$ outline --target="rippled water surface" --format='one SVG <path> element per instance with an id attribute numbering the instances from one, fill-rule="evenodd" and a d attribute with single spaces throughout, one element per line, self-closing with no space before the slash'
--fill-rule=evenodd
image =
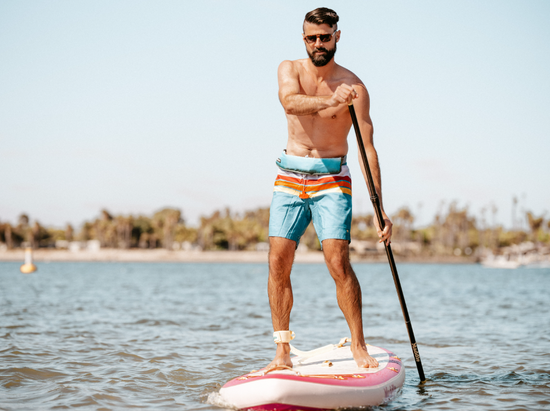
<path id="1" fill-rule="evenodd" d="M 0 410 L 81 408 L 102 410 L 145 409 L 218 410 L 215 394 L 227 380 L 267 364 L 274 352 L 266 289 L 267 267 L 263 264 L 58 263 L 40 264 L 37 272 L 27 276 L 18 272 L 19 264 L 0 262 Z M 404 359 L 408 373 L 400 398 L 375 410 L 550 410 L 550 269 L 494 270 L 475 265 L 398 265 L 398 269 L 428 381 L 420 386 L 391 274 L 386 264 L 355 264 L 355 269 L 363 288 L 365 330 L 368 343 L 390 349 Z M 335 342 L 350 333 L 338 308 L 333 283 L 324 265 L 296 265 L 293 276 L 295 303 L 290 327 L 297 333 L 296 346 L 304 350 Z"/>

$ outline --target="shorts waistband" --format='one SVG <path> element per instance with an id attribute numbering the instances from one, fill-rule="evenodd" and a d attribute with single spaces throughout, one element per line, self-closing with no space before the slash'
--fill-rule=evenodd
<path id="1" fill-rule="evenodd" d="M 317 175 L 339 174 L 341 172 L 342 166 L 347 164 L 347 156 L 332 158 L 315 158 L 287 155 L 285 149 L 276 162 L 276 165 L 283 170 L 292 171 L 306 174 Z"/>

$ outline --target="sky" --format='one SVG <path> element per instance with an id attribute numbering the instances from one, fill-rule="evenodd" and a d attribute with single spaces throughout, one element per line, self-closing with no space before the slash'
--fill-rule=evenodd
<path id="1" fill-rule="evenodd" d="M 339 13 L 341 36 L 335 60 L 358 75 L 370 91 L 375 146 L 381 162 L 384 207 L 390 215 L 406 205 L 416 217 L 415 226 L 427 225 L 453 202 L 478 218 L 511 227 L 514 213 L 512 198 L 518 197 L 517 220 L 525 210 L 541 215 L 550 211 L 550 1 L 465 0 L 325 1 L 246 0 L 242 1 L 75 1 L 67 0 L 32 1 L 0 0 L 0 221 L 15 223 L 22 212 L 46 226 L 80 225 L 97 217 L 103 207 L 114 214 L 150 215 L 163 207 L 180 208 L 187 223 L 195 226 L 201 217 L 228 206 L 236 212 L 269 206 L 276 172 L 275 160 L 287 144 L 286 118 L 277 96 L 277 68 L 281 61 L 307 57 L 301 35 L 304 14 L 319 6 L 331 7 Z M 360 174 L 354 132 L 350 133 L 349 163 L 352 175 L 354 213 L 373 212 L 366 186 Z"/>

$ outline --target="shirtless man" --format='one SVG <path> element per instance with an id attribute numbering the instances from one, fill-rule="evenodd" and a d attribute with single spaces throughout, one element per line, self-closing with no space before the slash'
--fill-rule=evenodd
<path id="1" fill-rule="evenodd" d="M 345 157 L 348 151 L 347 137 L 352 125 L 347 102 L 353 99 L 363 140 L 385 222 L 385 229 L 381 231 L 376 218 L 374 222 L 381 242 L 390 243 L 392 224 L 384 211 L 382 203 L 380 170 L 376 151 L 373 145 L 373 128 L 369 113 L 369 95 L 362 81 L 350 71 L 335 63 L 333 58 L 341 33 L 337 26 L 339 18 L 335 11 L 325 8 L 319 8 L 307 13 L 303 26 L 303 39 L 309 58 L 293 61 L 283 61 L 278 68 L 279 97 L 288 121 L 288 140 L 286 149 L 276 163 L 280 169 L 276 180 L 270 214 L 269 236 L 270 241 L 268 291 L 277 352 L 268 368 L 292 367 L 289 342 L 293 337 L 288 330 L 293 299 L 290 277 L 296 247 L 308 224 L 312 219 L 323 250 L 326 264 L 336 284 L 337 300 L 349 326 L 352 338 L 351 349 L 358 367 L 378 367 L 378 362 L 368 354 L 363 333 L 361 288 L 349 261 L 349 249 L 351 218 L 351 180 Z"/>

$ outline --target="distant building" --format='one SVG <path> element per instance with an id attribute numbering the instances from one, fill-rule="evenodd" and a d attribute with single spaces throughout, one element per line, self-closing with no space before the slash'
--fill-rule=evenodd
<path id="1" fill-rule="evenodd" d="M 55 248 L 60 249 L 68 249 L 69 247 L 69 241 L 65 240 L 56 240 L 55 243 Z"/>
<path id="2" fill-rule="evenodd" d="M 258 242 L 255 247 L 256 251 L 263 251 L 261 252 L 269 251 L 269 244 L 266 242 Z"/>
<path id="3" fill-rule="evenodd" d="M 78 241 L 71 241 L 70 243 L 69 241 L 68 247 L 69 251 L 74 252 L 78 252 L 82 250 L 84 248 L 82 243 Z"/>
<path id="4" fill-rule="evenodd" d="M 94 252 L 98 252 L 101 248 L 101 244 L 99 240 L 88 240 L 86 244 L 86 250 L 89 251 Z"/>

